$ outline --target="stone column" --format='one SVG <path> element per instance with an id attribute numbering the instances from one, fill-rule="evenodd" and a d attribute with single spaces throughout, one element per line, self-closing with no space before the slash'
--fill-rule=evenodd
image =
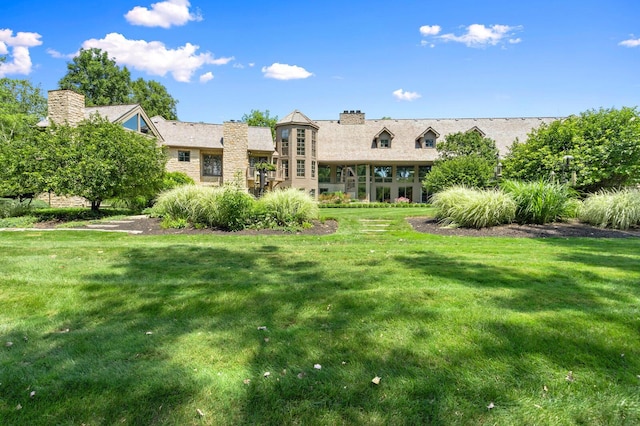
<path id="1" fill-rule="evenodd" d="M 60 125 L 67 124 L 71 126 L 76 126 L 84 119 L 85 97 L 71 90 L 53 90 L 48 92 L 48 114 L 50 122 Z"/>

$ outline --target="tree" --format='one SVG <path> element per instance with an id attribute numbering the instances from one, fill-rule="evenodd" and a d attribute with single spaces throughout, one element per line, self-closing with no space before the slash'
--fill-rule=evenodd
<path id="1" fill-rule="evenodd" d="M 275 140 L 275 127 L 278 121 L 278 116 L 271 117 L 269 109 L 263 112 L 258 110 L 251 110 L 250 114 L 244 114 L 241 121 L 246 123 L 250 126 L 263 127 L 270 127 L 272 134 L 272 136 Z"/>
<path id="2" fill-rule="evenodd" d="M 81 49 L 79 55 L 73 58 L 72 62 L 67 64 L 67 73 L 59 82 L 60 89 L 69 89 L 85 95 L 86 106 L 96 106 L 126 104 L 130 102 L 131 86 L 130 74 L 127 68 L 120 69 L 114 59 L 108 58 L 108 53 L 96 48 Z"/>
<path id="3" fill-rule="evenodd" d="M 636 184 L 640 182 L 640 118 L 636 109 L 625 107 L 619 110 L 611 109 L 588 110 L 577 116 L 573 116 L 541 126 L 530 133 L 526 142 L 515 141 L 503 162 L 503 173 L 505 177 L 524 180 L 549 179 L 553 177 L 567 183 L 575 173 L 576 188 L 585 191 L 593 191 L 603 188 Z"/>
<path id="4" fill-rule="evenodd" d="M 27 80 L 17 80 L 6 78 L 0 78 L 0 196 L 16 197 L 22 199 L 31 198 L 45 189 L 44 177 L 48 176 L 47 171 L 43 169 L 44 164 L 38 161 L 41 155 L 43 141 L 34 125 L 46 115 L 46 101 L 39 87 L 35 87 Z"/>
<path id="5" fill-rule="evenodd" d="M 423 186 L 426 191 L 434 193 L 455 185 L 463 185 L 478 188 L 483 188 L 490 185 L 493 175 L 493 170 L 496 159 L 497 151 L 495 143 L 492 139 L 484 137 L 475 131 L 453 133 L 445 136 L 445 140 L 437 144 L 436 148 L 439 154 L 439 159 L 435 161 L 431 171 L 423 180 Z"/>
<path id="6" fill-rule="evenodd" d="M 132 198 L 138 196 L 150 196 L 161 186 L 166 160 L 166 156 L 162 148 L 158 146 L 155 140 L 128 130 L 99 116 L 94 116 L 73 128 L 66 126 L 52 126 L 50 133 L 55 145 L 65 147 L 57 153 L 56 161 L 59 166 L 54 190 L 57 194 L 83 197 L 90 201 L 92 210 L 98 210 L 102 201 L 113 198 Z"/>
<path id="7" fill-rule="evenodd" d="M 177 114 L 176 110 L 177 102 L 168 92 L 166 88 L 160 83 L 154 80 L 146 81 L 140 77 L 131 84 L 133 102 L 140 104 L 147 114 L 151 117 L 158 115 L 168 120 L 177 120 Z"/>

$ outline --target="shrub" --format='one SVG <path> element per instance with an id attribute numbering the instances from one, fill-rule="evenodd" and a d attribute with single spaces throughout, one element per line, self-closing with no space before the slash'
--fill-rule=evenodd
<path id="1" fill-rule="evenodd" d="M 285 189 L 268 192 L 261 198 L 258 201 L 259 206 L 257 210 L 262 214 L 264 220 L 274 222 L 277 226 L 286 227 L 294 227 L 303 225 L 318 217 L 318 207 L 316 201 L 308 194 L 294 188 L 289 188 Z"/>
<path id="2" fill-rule="evenodd" d="M 194 185 L 195 181 L 190 177 L 182 172 L 176 171 L 174 172 L 165 172 L 162 183 L 162 190 L 168 190 L 177 187 L 185 185 Z"/>
<path id="3" fill-rule="evenodd" d="M 158 198 L 156 203 L 149 213 L 154 216 L 159 216 L 167 219 L 166 223 L 179 223 L 182 219 L 195 226 L 213 227 L 231 231 L 240 230 L 246 227 L 252 211 L 253 211 L 254 198 L 236 185 L 228 185 L 221 187 L 204 187 L 192 185 L 184 185 L 162 193 Z"/>
<path id="4" fill-rule="evenodd" d="M 579 213 L 579 219 L 584 222 L 601 227 L 610 227 L 616 229 L 626 229 L 640 224 L 640 191 L 636 190 L 605 190 L 589 196 L 583 203 Z"/>
<path id="5" fill-rule="evenodd" d="M 507 193 L 511 195 L 517 204 L 516 215 L 516 222 L 523 223 L 543 224 L 557 221 L 570 216 L 573 209 L 575 215 L 575 203 L 570 200 L 575 200 L 576 192 L 569 186 L 556 183 L 552 183 L 541 180 L 527 182 L 512 180 L 506 180 L 501 183 L 501 188 Z"/>
<path id="6" fill-rule="evenodd" d="M 512 222 L 515 217 L 516 209 L 516 203 L 510 195 L 498 190 L 475 190 L 458 186 L 438 193 L 434 195 L 432 204 L 437 210 L 437 216 L 442 223 L 457 226 L 475 228 L 483 228 Z"/>
<path id="7" fill-rule="evenodd" d="M 337 192 L 325 193 L 319 195 L 318 199 L 320 203 L 327 204 L 342 204 L 350 202 L 350 194 L 338 191 Z"/>

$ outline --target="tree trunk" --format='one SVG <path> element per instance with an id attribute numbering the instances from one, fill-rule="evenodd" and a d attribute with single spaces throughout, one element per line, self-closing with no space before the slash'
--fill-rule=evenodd
<path id="1" fill-rule="evenodd" d="M 91 201 L 91 211 L 97 212 L 97 210 L 98 212 L 100 207 L 101 201 L 99 200 L 94 200 L 96 201 Z"/>

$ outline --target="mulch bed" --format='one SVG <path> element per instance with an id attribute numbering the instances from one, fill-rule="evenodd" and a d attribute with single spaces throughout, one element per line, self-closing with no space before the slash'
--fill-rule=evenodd
<path id="1" fill-rule="evenodd" d="M 634 228 L 627 230 L 604 229 L 578 222 L 566 222 L 541 225 L 527 225 L 511 224 L 480 229 L 458 228 L 450 228 L 441 226 L 435 219 L 421 217 L 407 218 L 414 230 L 418 232 L 449 236 L 495 237 L 532 238 L 548 238 L 553 237 L 557 238 L 578 237 L 601 238 L 621 238 L 640 237 L 640 228 Z"/>

